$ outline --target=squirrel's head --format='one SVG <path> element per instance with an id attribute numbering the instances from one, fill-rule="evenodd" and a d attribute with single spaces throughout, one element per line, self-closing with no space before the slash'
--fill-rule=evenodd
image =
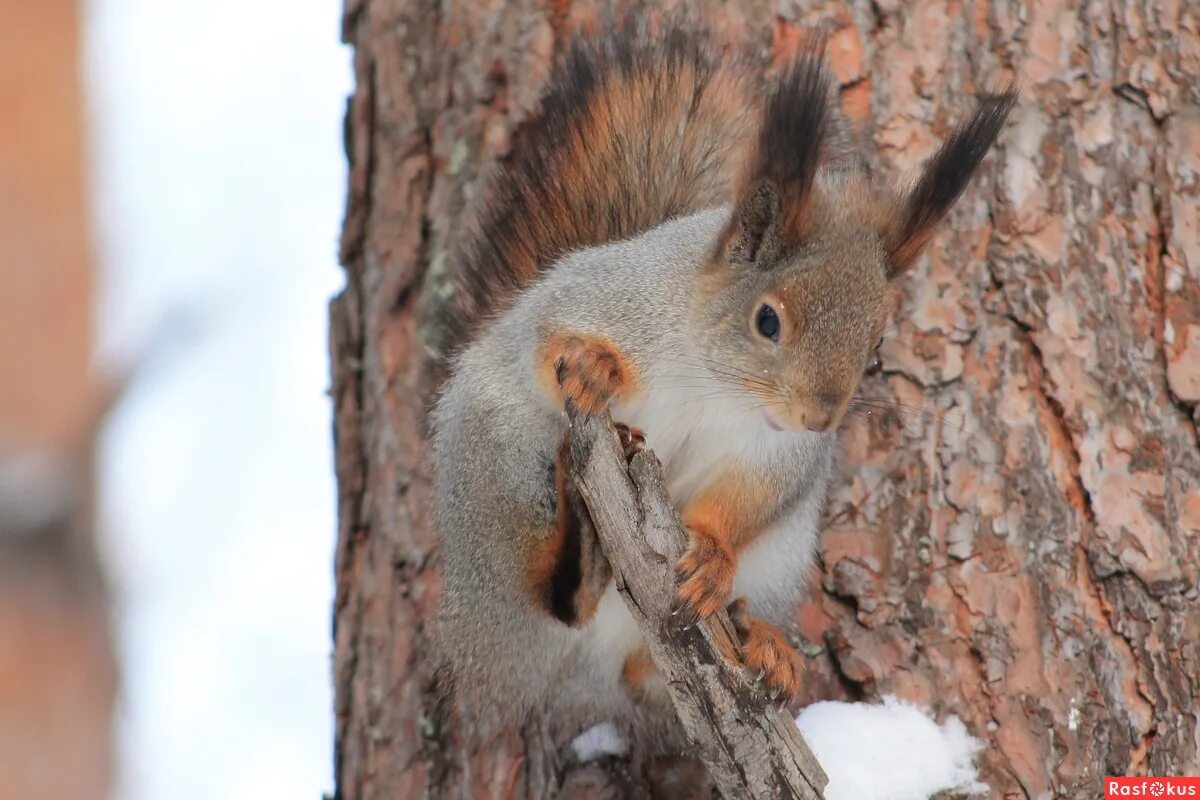
<path id="1" fill-rule="evenodd" d="M 918 259 L 941 218 L 951 208 L 1001 129 L 1015 101 L 1015 92 L 985 96 L 970 118 L 951 133 L 909 188 L 902 191 L 872 183 L 860 168 L 827 161 L 831 86 L 819 58 L 807 56 L 798 59 L 778 80 L 764 107 L 761 130 L 735 188 L 732 212 L 698 286 L 695 307 L 709 359 L 725 380 L 735 381 L 761 403 L 769 425 L 782 429 L 824 431 L 836 427 L 854 395 L 887 323 L 892 281 Z"/>

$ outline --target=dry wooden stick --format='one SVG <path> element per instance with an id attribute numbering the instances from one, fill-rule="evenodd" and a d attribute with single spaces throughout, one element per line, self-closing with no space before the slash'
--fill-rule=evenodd
<path id="1" fill-rule="evenodd" d="M 828 779 L 798 731 L 792 717 L 772 704 L 745 669 L 738 665 L 739 645 L 726 612 L 684 630 L 672 621 L 670 610 L 674 594 L 674 565 L 686 547 L 686 536 L 668 500 L 661 464 L 650 450 L 639 452 L 627 465 L 609 416 L 591 418 L 573 414 L 572 451 L 574 477 L 593 520 L 620 593 L 641 630 L 653 660 L 663 674 L 685 732 L 726 800 L 793 798 L 820 800 Z"/>

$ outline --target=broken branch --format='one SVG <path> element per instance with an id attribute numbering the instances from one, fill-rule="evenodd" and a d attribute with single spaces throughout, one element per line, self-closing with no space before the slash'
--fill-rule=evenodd
<path id="1" fill-rule="evenodd" d="M 687 537 L 668 499 L 661 464 L 649 449 L 636 454 L 627 465 L 609 416 L 591 417 L 572 415 L 571 445 L 574 477 L 594 523 L 617 588 L 640 629 L 653 660 L 664 677 L 682 726 L 725 800 L 790 798 L 821 800 L 828 779 L 787 712 L 774 706 L 741 664 L 740 651 L 730 618 L 724 611 L 687 629 L 671 623 L 670 611 L 674 595 L 674 566 L 686 547 Z"/>

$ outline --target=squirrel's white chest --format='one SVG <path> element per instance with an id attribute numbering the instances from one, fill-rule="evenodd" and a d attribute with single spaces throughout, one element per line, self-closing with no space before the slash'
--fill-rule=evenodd
<path id="1" fill-rule="evenodd" d="M 718 384 L 709 385 L 697 379 L 682 386 L 671 384 L 654 387 L 643 396 L 633 401 L 616 404 L 613 409 L 614 419 L 642 430 L 646 436 L 646 442 L 663 464 L 671 500 L 677 509 L 682 509 L 694 495 L 727 466 L 734 463 L 752 463 L 772 449 L 777 433 L 768 428 L 756 404 L 739 397 L 721 397 L 730 390 Z"/>
<path id="2" fill-rule="evenodd" d="M 779 433 L 768 428 L 757 404 L 729 395 L 727 387 L 709 386 L 695 380 L 687 385 L 658 388 L 637 401 L 615 404 L 612 410 L 614 419 L 642 429 L 648 445 L 662 461 L 673 506 L 681 511 L 695 494 L 731 463 L 756 463 L 779 456 L 779 448 L 789 448 Z M 803 502 L 775 521 L 740 555 L 733 596 L 745 596 L 754 610 L 779 604 L 796 593 L 798 584 L 807 576 L 815 548 L 821 498 L 819 490 L 810 502 Z M 611 661 L 611 668 L 618 671 L 626 656 L 642 644 L 639 630 L 613 585 L 603 596 L 588 630 L 596 658 Z"/>

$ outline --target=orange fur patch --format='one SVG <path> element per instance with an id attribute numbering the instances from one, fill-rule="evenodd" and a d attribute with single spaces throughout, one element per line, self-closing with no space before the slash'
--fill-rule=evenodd
<path id="1" fill-rule="evenodd" d="M 556 517 L 553 529 L 546 539 L 535 544 L 528 555 L 527 580 L 531 598 L 536 605 L 571 627 L 585 626 L 594 616 L 599 602 L 611 579 L 611 572 L 599 548 L 592 522 L 571 475 L 570 431 L 563 433 L 555 464 L 555 485 Z"/>
<path id="2" fill-rule="evenodd" d="M 533 601 L 539 606 L 549 610 L 552 605 L 552 581 L 561 561 L 568 525 L 568 510 L 563 500 L 567 495 L 569 472 L 567 459 L 569 459 L 569 439 L 565 436 L 556 459 L 555 480 L 555 495 L 557 501 L 556 523 L 549 537 L 535 548 L 528 562 L 526 570 L 527 582 Z"/>
<path id="3" fill-rule="evenodd" d="M 726 606 L 737 568 L 736 553 L 753 541 L 773 511 L 778 498 L 775 488 L 761 478 L 742 471 L 730 470 L 709 484 L 684 508 L 682 516 L 692 542 L 675 567 L 679 583 L 676 592 L 677 602 L 695 618 L 706 618 Z"/>
<path id="4" fill-rule="evenodd" d="M 854 124 L 861 127 L 865 125 L 870 115 L 871 83 L 870 78 L 862 78 L 858 82 L 843 89 L 840 96 L 840 102 L 843 114 Z"/>
<path id="5" fill-rule="evenodd" d="M 778 492 L 768 479 L 742 470 L 730 469 L 705 486 L 683 509 L 683 522 L 690 530 L 703 532 L 719 540 L 732 552 L 739 551 L 752 542 L 771 515 L 778 500 Z"/>
<path id="6" fill-rule="evenodd" d="M 526 578 L 531 600 L 540 608 L 549 609 L 551 602 L 550 598 L 552 580 L 561 559 L 563 544 L 563 530 L 557 526 L 548 538 L 533 550 L 526 569 Z"/>
<path id="7" fill-rule="evenodd" d="M 548 396 L 558 403 L 570 399 L 580 410 L 590 414 L 600 414 L 617 395 L 628 398 L 640 391 L 641 383 L 636 369 L 616 345 L 604 337 L 560 333 L 551 335 L 541 346 L 538 357 L 538 381 Z"/>
<path id="8" fill-rule="evenodd" d="M 745 665 L 751 670 L 762 673 L 762 680 L 773 695 L 789 700 L 795 696 L 800 687 L 804 666 L 801 656 L 791 644 L 784 632 L 777 627 L 749 613 L 745 600 L 740 598 L 729 606 L 731 620 L 741 641 Z"/>
<path id="9" fill-rule="evenodd" d="M 892 255 L 893 268 L 898 272 L 906 270 L 918 259 L 933 237 L 936 229 L 932 225 L 914 231 L 907 238 L 895 245 Z"/>
<path id="10" fill-rule="evenodd" d="M 736 571 L 736 558 L 723 542 L 703 531 L 689 530 L 691 545 L 677 563 L 675 569 L 679 584 L 676 591 L 676 601 L 680 608 L 686 610 L 692 619 L 707 619 L 724 607 L 731 590 Z"/>
<path id="11" fill-rule="evenodd" d="M 507 308 L 515 295 L 566 253 L 633 236 L 674 218 L 730 201 L 731 179 L 756 128 L 759 76 L 747 61 L 723 57 L 706 39 L 668 24 L 653 32 L 652 26 L 631 22 L 605 34 L 579 37 L 557 65 L 538 114 L 513 135 L 513 154 L 491 182 L 463 258 L 453 264 L 455 314 L 446 345 L 453 352 L 477 336 L 481 323 Z"/>
<path id="12" fill-rule="evenodd" d="M 785 19 L 777 15 L 772 33 L 772 63 L 777 67 L 784 65 L 801 55 L 810 44 L 810 38 L 806 31 L 798 25 Z"/>
<path id="13" fill-rule="evenodd" d="M 625 660 L 621 673 L 621 680 L 632 696 L 639 697 L 644 693 L 648 681 L 657 671 L 657 667 L 646 650 L 640 649 L 629 654 Z"/>

